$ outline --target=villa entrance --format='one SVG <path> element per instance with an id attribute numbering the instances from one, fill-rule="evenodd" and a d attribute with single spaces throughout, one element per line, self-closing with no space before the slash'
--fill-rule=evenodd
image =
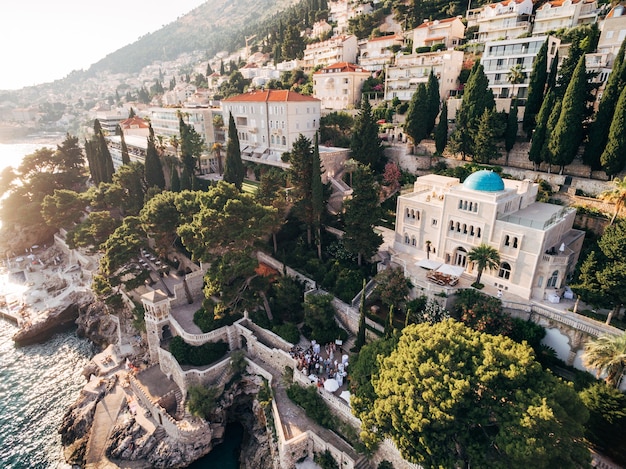
<path id="1" fill-rule="evenodd" d="M 467 264 L 467 252 L 463 247 L 459 247 L 455 252 L 454 257 L 454 265 L 460 266 L 465 268 Z"/>

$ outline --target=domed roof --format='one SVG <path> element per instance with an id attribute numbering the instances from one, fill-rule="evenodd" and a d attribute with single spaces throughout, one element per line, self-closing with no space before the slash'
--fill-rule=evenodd
<path id="1" fill-rule="evenodd" d="M 481 170 L 471 174 L 471 175 L 467 177 L 463 183 L 464 188 L 472 190 L 490 192 L 494 192 L 504 190 L 504 183 L 501 177 L 495 172 L 488 170 Z"/>

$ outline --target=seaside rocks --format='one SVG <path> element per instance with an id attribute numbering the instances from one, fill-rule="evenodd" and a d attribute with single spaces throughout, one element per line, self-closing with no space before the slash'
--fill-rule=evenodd
<path id="1" fill-rule="evenodd" d="M 94 302 L 82 310 L 76 321 L 78 327 L 77 334 L 80 337 L 85 337 L 103 349 L 111 343 L 117 343 L 118 336 L 117 323 L 107 312 L 104 303 L 100 302 Z"/>
<path id="2" fill-rule="evenodd" d="M 67 302 L 69 303 L 54 309 L 50 309 L 39 316 L 37 321 L 27 326 L 23 326 L 13 337 L 14 342 L 20 346 L 43 342 L 50 338 L 53 334 L 63 331 L 74 326 L 74 324 L 79 315 L 80 308 L 91 302 L 93 297 L 91 293 L 81 292 L 72 292 L 68 297 Z"/>

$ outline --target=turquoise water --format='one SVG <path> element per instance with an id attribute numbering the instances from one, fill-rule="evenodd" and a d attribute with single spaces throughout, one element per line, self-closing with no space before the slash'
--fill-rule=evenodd
<path id="1" fill-rule="evenodd" d="M 85 378 L 81 374 L 83 368 L 94 354 L 93 346 L 86 340 L 80 339 L 72 332 L 57 334 L 44 344 L 15 348 L 11 337 L 18 329 L 8 322 L 0 319 L 0 465 L 3 469 L 58 468 L 69 467 L 63 463 L 60 437 L 58 430 L 66 409 L 76 400 L 85 382 Z"/>
<path id="2" fill-rule="evenodd" d="M 195 462 L 188 467 L 191 469 L 239 469 L 239 458 L 241 443 L 243 439 L 244 430 L 240 423 L 227 424 L 224 436 L 224 442 L 214 448 L 212 452 L 203 458 Z"/>

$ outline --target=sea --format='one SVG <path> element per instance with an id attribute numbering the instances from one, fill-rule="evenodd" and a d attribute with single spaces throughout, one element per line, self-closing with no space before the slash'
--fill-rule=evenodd
<path id="1" fill-rule="evenodd" d="M 82 373 L 83 369 L 98 350 L 88 340 L 80 338 L 72 331 L 57 334 L 43 344 L 15 347 L 12 338 L 18 328 L 4 319 L 0 319 L 0 469 L 66 469 L 71 467 L 64 462 L 58 429 L 68 407 L 76 401 L 86 381 Z M 192 465 L 193 469 L 209 468 L 238 469 L 238 455 L 244 429 L 235 427 L 227 428 L 225 443 L 216 447 L 210 454 Z M 43 139 L 39 137 L 32 142 L 0 143 L 0 173 L 7 166 L 18 167 L 23 157 L 45 146 L 55 147 L 61 140 Z"/>

